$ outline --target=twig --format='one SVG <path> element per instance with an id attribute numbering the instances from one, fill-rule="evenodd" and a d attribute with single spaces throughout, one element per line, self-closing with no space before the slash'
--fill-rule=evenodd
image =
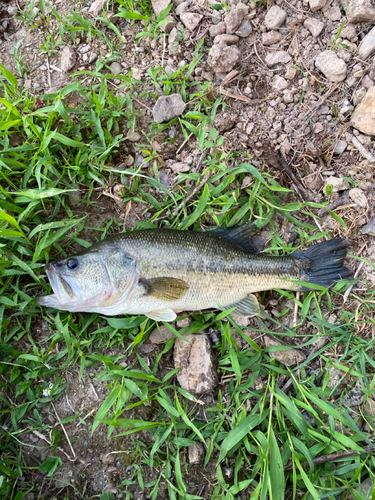
<path id="1" fill-rule="evenodd" d="M 99 400 L 100 399 L 94 386 L 91 380 L 90 381 L 90 385 L 95 395 L 97 400 Z"/>
<path id="2" fill-rule="evenodd" d="M 51 441 L 42 434 L 40 432 L 33 430 L 32 432 L 38 437 L 46 442 L 47 442 L 48 445 L 51 446 Z M 69 461 L 73 461 L 73 462 L 77 459 L 71 459 L 71 458 L 62 448 L 58 446 L 57 449 L 63 453 L 67 458 Z M 29 446 L 31 446 L 30 444 Z"/>
<path id="3" fill-rule="evenodd" d="M 363 447 L 364 452 L 357 452 L 353 450 L 346 452 L 337 452 L 333 453 L 323 456 L 312 459 L 314 465 L 317 464 L 321 464 L 332 461 L 351 456 L 358 455 L 366 453 L 375 452 L 375 445 L 368 445 Z M 293 465 L 289 465 L 284 468 L 284 472 L 289 472 L 293 471 Z M 301 466 L 305 469 L 309 467 L 309 462 L 301 462 Z"/>
<path id="4" fill-rule="evenodd" d="M 163 49 L 162 56 L 161 67 L 164 68 L 164 61 L 166 45 L 166 35 L 164 32 L 163 39 Z"/>
<path id="5" fill-rule="evenodd" d="M 63 71 L 59 68 L 56 66 L 52 64 L 50 64 L 50 68 L 56 71 L 63 73 Z"/>
<path id="6" fill-rule="evenodd" d="M 351 285 L 345 292 L 343 298 L 343 303 L 345 304 L 354 285 Z M 354 275 L 353 279 L 354 279 L 358 278 L 360 272 L 365 262 L 363 261 L 361 261 Z"/>
<path id="7" fill-rule="evenodd" d="M 294 327 L 296 327 L 297 323 L 298 309 L 298 302 L 296 302 L 300 300 L 300 291 L 297 291 L 296 294 L 296 300 L 294 309 L 293 326 Z"/>
<path id="8" fill-rule="evenodd" d="M 209 179 L 211 176 L 211 172 L 210 172 L 205 175 L 201 181 L 185 199 L 179 204 L 177 208 L 176 208 L 172 211 L 172 215 L 175 216 L 179 211 L 205 184 Z"/>
<path id="9" fill-rule="evenodd" d="M 198 161 L 196 165 L 193 169 L 194 172 L 198 172 L 199 171 L 202 164 L 205 158 L 207 153 L 207 149 L 205 148 Z"/>
<path id="10" fill-rule="evenodd" d="M 354 136 L 353 135 L 352 142 L 352 143 L 357 150 L 361 153 L 361 155 L 369 161 L 371 162 L 375 162 L 375 156 L 362 145 L 358 139 Z"/>
<path id="11" fill-rule="evenodd" d="M 185 139 L 176 152 L 175 155 L 179 154 L 179 153 L 186 144 L 190 139 L 192 137 L 193 133 L 191 133 L 188 138 Z"/>
<path id="12" fill-rule="evenodd" d="M 77 457 L 71 443 L 67 433 L 64 426 L 61 422 L 61 420 L 54 405 L 52 401 L 51 400 L 51 404 L 53 408 L 60 425 L 62 428 L 68 442 L 70 448 L 72 452 L 75 461 L 77 458 Z"/>
<path id="13" fill-rule="evenodd" d="M 48 54 L 47 53 L 46 59 L 47 71 L 47 75 L 49 88 L 53 87 L 52 86 L 51 79 L 51 72 L 50 67 Z"/>

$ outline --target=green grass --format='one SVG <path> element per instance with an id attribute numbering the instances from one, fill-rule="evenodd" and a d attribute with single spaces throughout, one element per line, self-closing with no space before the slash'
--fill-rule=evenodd
<path id="1" fill-rule="evenodd" d="M 81 379 L 95 370 L 97 379 L 105 384 L 107 391 L 96 412 L 87 420 L 77 411 L 63 421 L 64 426 L 75 420 L 89 426 L 92 434 L 104 423 L 113 442 L 123 437 L 129 443 L 133 475 L 118 486 L 127 499 L 132 497 L 127 488 L 136 481 L 152 499 L 157 499 L 161 482 L 166 483 L 170 499 L 208 498 L 189 491 L 188 445 L 199 442 L 204 448 L 204 466 L 213 466 L 216 471 L 209 498 L 231 500 L 242 494 L 251 499 L 317 498 L 364 498 L 354 489 L 367 478 L 373 480 L 374 458 L 363 448 L 371 443 L 375 423 L 364 409 L 347 410 L 329 386 L 329 365 L 340 367 L 351 376 L 347 389 L 361 379 L 366 399 L 371 396 L 375 385 L 372 335 L 375 292 L 355 293 L 343 309 L 341 295 L 348 283 L 338 284 L 334 291 L 316 290 L 296 297 L 291 292 L 277 291 L 281 301 L 294 300 L 300 309 L 296 327 L 287 327 L 281 320 L 294 314 L 287 305 L 278 318 L 267 314 L 256 327 L 238 327 L 226 313 L 194 314 L 192 325 L 178 330 L 166 323 L 176 338 L 211 328 L 221 332 L 219 343 L 213 348 L 218 359 L 218 373 L 223 382 L 202 419 L 199 415 L 200 399 L 174 384 L 175 369 L 161 375 L 160 365 L 172 352 L 174 337 L 147 364 L 139 351 L 156 325 L 145 317 L 102 318 L 96 314 L 51 313 L 36 305 L 33 297 L 50 291 L 42 266 L 53 257 L 70 254 L 73 245 L 88 246 L 82 231 L 98 240 L 124 228 L 114 209 L 104 225 L 93 224 L 94 194 L 116 183 L 130 185 L 122 190 L 123 207 L 129 200 L 142 206 L 142 215 L 151 214 L 147 221 L 144 217 L 137 227 L 169 227 L 190 230 L 213 226 L 231 226 L 255 219 L 259 228 L 270 227 L 268 252 L 289 253 L 330 234 L 319 230 L 312 219 L 319 204 L 298 202 L 295 194 L 275 181 L 275 174 L 262 167 L 255 169 L 246 150 L 226 151 L 224 139 L 213 126 L 214 118 L 226 105 L 207 83 L 191 82 L 188 78 L 204 52 L 203 40 L 195 49 L 195 59 L 169 78 L 161 67 L 148 69 L 148 83 L 168 93 L 180 92 L 188 104 L 184 115 L 170 124 L 154 125 L 141 137 L 139 148 L 154 174 L 138 166 L 122 172 L 116 169 L 124 154 L 125 129 L 136 130 L 141 113 L 134 100 L 154 95 L 130 74 L 118 76 L 122 97 L 109 83 L 108 63 L 117 58 L 121 41 L 113 24 L 102 17 L 100 26 L 73 12 L 63 20 L 52 10 L 66 39 L 98 37 L 107 43 L 112 55 L 108 60 L 98 60 L 95 70 L 76 72 L 70 85 L 52 95 L 37 97 L 19 88 L 15 75 L 2 65 L 0 84 L 0 419 L 0 497 L 20 500 L 30 491 L 39 493 L 32 479 L 38 472 L 49 478 L 63 464 L 57 450 L 65 439 L 62 431 L 43 420 L 39 414 L 63 397 L 68 387 L 65 376 L 69 369 L 76 368 Z M 151 144 L 155 136 L 164 143 L 187 140 L 206 154 L 201 170 L 181 175 L 172 190 L 165 187 L 158 176 L 164 162 Z M 311 351 L 314 342 L 323 336 L 328 342 L 298 368 L 289 369 L 269 356 L 279 347 L 260 348 L 259 338 L 265 333 L 284 343 L 293 338 L 300 349 Z M 23 438 L 31 429 L 51 436 L 50 458 L 33 468 L 25 464 Z M 150 6 L 120 1 L 120 14 L 138 23 L 139 15 L 147 18 L 141 37 L 158 36 L 162 18 L 153 21 Z M 290 221 L 299 238 L 296 248 L 286 242 L 277 231 L 276 216 Z M 315 465 L 316 458 L 352 449 L 359 454 Z M 38 17 L 26 8 L 23 20 L 32 27 L 46 21 L 42 3 Z M 206 179 L 205 184 L 186 204 L 181 204 L 189 194 L 187 180 L 193 188 Z M 331 213 L 342 235 L 348 231 L 345 219 Z M 292 385 L 284 394 L 277 383 L 292 377 Z M 167 136 L 172 123 L 180 131 L 176 139 Z M 246 346 L 240 351 L 233 332 L 243 337 Z M 372 432 L 365 432 L 358 427 L 364 417 Z M 144 408 L 151 408 L 155 418 L 142 418 Z M 42 321 L 47 329 L 44 338 L 36 333 Z M 131 409 L 139 410 L 139 418 L 126 418 Z M 338 316 L 334 324 L 326 320 L 333 311 Z M 22 55 L 18 55 L 18 71 L 23 73 Z M 252 178 L 245 189 L 241 188 L 245 176 Z M 320 373 L 312 374 L 309 366 L 320 367 Z M 144 483 L 149 470 L 153 470 L 153 479 Z M 260 294 L 264 304 L 270 296 L 269 292 Z M 293 472 L 283 470 L 291 460 Z M 83 496 L 71 485 L 72 495 Z M 146 431 L 153 439 L 143 440 Z"/>

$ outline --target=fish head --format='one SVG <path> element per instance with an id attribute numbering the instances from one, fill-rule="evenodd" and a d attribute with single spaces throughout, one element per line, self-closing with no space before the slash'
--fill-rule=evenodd
<path id="1" fill-rule="evenodd" d="M 96 251 L 82 252 L 71 257 L 50 263 L 45 266 L 46 273 L 54 293 L 50 295 L 36 298 L 38 304 L 57 309 L 75 312 L 80 311 L 95 311 L 112 305 L 128 297 L 134 288 L 139 276 L 134 259 L 118 248 L 114 247 Z"/>

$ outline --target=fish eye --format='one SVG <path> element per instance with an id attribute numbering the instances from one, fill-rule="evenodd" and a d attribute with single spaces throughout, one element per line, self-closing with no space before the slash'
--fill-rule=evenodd
<path id="1" fill-rule="evenodd" d="M 74 259 L 69 259 L 67 262 L 67 267 L 72 270 L 77 268 L 78 264 L 78 263 L 77 259 L 76 259 L 72 258 Z"/>

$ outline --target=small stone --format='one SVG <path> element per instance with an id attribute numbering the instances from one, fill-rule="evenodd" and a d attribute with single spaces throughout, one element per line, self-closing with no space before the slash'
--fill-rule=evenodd
<path id="1" fill-rule="evenodd" d="M 132 78 L 137 79 L 135 80 L 140 80 L 142 75 L 142 70 L 139 68 L 131 68 L 132 74 Z"/>
<path id="2" fill-rule="evenodd" d="M 362 86 L 368 89 L 374 86 L 374 82 L 370 78 L 368 75 L 365 75 L 362 80 Z"/>
<path id="3" fill-rule="evenodd" d="M 102 454 L 100 457 L 101 462 L 106 465 L 114 463 L 116 458 L 115 454 L 107 453 L 106 454 Z"/>
<path id="4" fill-rule="evenodd" d="M 356 108 L 354 112 L 351 117 L 351 125 L 361 132 L 368 135 L 375 135 L 375 86 L 368 90 L 364 98 Z"/>
<path id="5" fill-rule="evenodd" d="M 122 69 L 121 65 L 117 62 L 112 62 L 110 65 L 110 69 L 112 74 L 115 75 L 117 75 L 121 73 Z"/>
<path id="6" fill-rule="evenodd" d="M 249 20 L 244 20 L 239 27 L 235 33 L 240 37 L 243 38 L 248 37 L 252 32 L 252 26 Z"/>
<path id="7" fill-rule="evenodd" d="M 81 54 L 85 54 L 85 53 L 89 52 L 89 51 L 91 48 L 90 44 L 87 44 L 82 46 L 78 49 Z"/>
<path id="8" fill-rule="evenodd" d="M 354 105 L 355 106 L 356 106 L 361 103 L 361 102 L 364 98 L 367 92 L 366 88 L 362 87 L 360 87 L 354 92 L 352 100 Z"/>
<path id="9" fill-rule="evenodd" d="M 224 43 L 227 45 L 233 45 L 239 42 L 239 37 L 235 35 L 227 34 L 223 34 L 216 36 L 214 40 L 214 44 L 223 43 Z"/>
<path id="10" fill-rule="evenodd" d="M 338 5 L 335 5 L 324 11 L 324 16 L 328 19 L 332 21 L 338 21 L 340 20 L 342 15 L 340 9 Z"/>
<path id="11" fill-rule="evenodd" d="M 76 56 L 75 52 L 73 48 L 69 46 L 65 46 L 61 52 L 60 67 L 61 70 L 66 73 L 71 70 L 75 66 L 76 62 Z"/>
<path id="12" fill-rule="evenodd" d="M 329 81 L 336 82 L 340 82 L 345 80 L 347 72 L 347 66 L 345 62 L 337 56 L 335 52 L 330 50 L 326 50 L 318 54 L 315 60 L 315 65 L 317 69 L 321 71 Z"/>
<path id="13" fill-rule="evenodd" d="M 244 18 L 248 13 L 248 6 L 240 2 L 234 7 L 225 15 L 226 33 L 233 34 L 238 29 L 242 22 Z"/>
<path id="14" fill-rule="evenodd" d="M 168 7 L 171 2 L 169 1 L 171 0 L 153 0 L 151 1 L 154 12 L 156 16 L 159 16 L 160 13 Z"/>
<path id="15" fill-rule="evenodd" d="M 268 352 L 268 356 L 275 359 L 281 363 L 287 366 L 293 366 L 297 365 L 301 363 L 306 359 L 305 355 L 296 349 L 290 349 L 286 350 L 278 351 L 273 351 Z M 283 346 L 265 335 L 264 340 L 266 347 L 277 346 Z"/>
<path id="16" fill-rule="evenodd" d="M 107 0 L 95 0 L 91 5 L 88 11 L 88 12 L 94 16 L 95 16 L 99 15 L 102 11 L 107 2 Z"/>
<path id="17" fill-rule="evenodd" d="M 141 139 L 141 135 L 137 132 L 134 132 L 129 129 L 126 137 L 129 141 L 133 142 L 137 142 Z"/>
<path id="18" fill-rule="evenodd" d="M 216 25 L 211 26 L 209 30 L 210 34 L 210 36 L 214 38 L 219 35 L 223 34 L 226 30 L 226 26 L 224 22 L 221 22 Z"/>
<path id="19" fill-rule="evenodd" d="M 355 26 L 348 24 L 349 25 L 345 25 L 341 32 L 340 36 L 344 39 L 347 39 L 353 42 L 356 42 L 358 38 L 357 33 Z"/>
<path id="20" fill-rule="evenodd" d="M 189 9 L 189 5 L 191 5 L 187 2 L 182 2 L 182 3 L 178 5 L 175 11 L 178 16 L 179 14 L 179 16 L 184 13 Z"/>
<path id="21" fill-rule="evenodd" d="M 265 17 L 265 24 L 268 30 L 274 30 L 280 28 L 285 21 L 287 16 L 287 15 L 286 11 L 282 9 L 277 5 L 273 5 L 268 11 Z"/>
<path id="22" fill-rule="evenodd" d="M 188 342 L 176 337 L 174 351 L 174 361 L 175 367 L 180 369 L 177 373 L 177 379 L 181 387 L 185 390 L 195 393 L 203 393 L 212 390 L 216 385 L 217 379 L 217 375 L 215 371 L 211 355 L 211 348 L 208 335 L 198 334 L 194 334 L 186 337 Z"/>
<path id="23" fill-rule="evenodd" d="M 362 227 L 361 232 L 362 234 L 366 234 L 370 235 L 375 236 L 375 218 L 374 217 L 369 223 Z"/>
<path id="24" fill-rule="evenodd" d="M 371 0 L 341 0 L 341 4 L 346 13 L 347 19 L 349 23 L 358 23 L 365 22 L 369 23 L 375 21 L 375 9 L 372 4 Z"/>
<path id="25" fill-rule="evenodd" d="M 296 68 L 290 67 L 288 67 L 286 72 L 284 76 L 286 80 L 293 80 L 296 74 Z"/>
<path id="26" fill-rule="evenodd" d="M 32 84 L 31 80 L 25 80 L 24 84 L 24 88 L 27 89 L 31 88 Z"/>
<path id="27" fill-rule="evenodd" d="M 98 57 L 97 53 L 93 52 L 89 55 L 88 63 L 89 61 L 89 65 L 90 64 L 94 63 L 97 59 Z"/>
<path id="28" fill-rule="evenodd" d="M 190 31 L 194 31 L 194 30 L 198 25 L 203 18 L 203 15 L 202 15 L 195 13 L 185 13 L 180 16 L 180 18 L 185 27 Z"/>
<path id="29" fill-rule="evenodd" d="M 316 12 L 318 10 L 322 9 L 326 4 L 326 0 L 309 0 L 309 5 L 312 12 Z"/>
<path id="30" fill-rule="evenodd" d="M 284 90 L 289 87 L 289 82 L 282 77 L 281 76 L 277 76 L 273 78 L 272 86 L 273 88 L 280 92 Z"/>
<path id="31" fill-rule="evenodd" d="M 182 328 L 190 326 L 191 322 L 192 324 L 192 319 L 191 317 L 187 317 L 181 320 L 177 321 L 176 320 L 176 325 L 178 328 Z"/>
<path id="32" fill-rule="evenodd" d="M 188 449 L 189 461 L 190 464 L 197 464 L 201 463 L 203 459 L 205 454 L 203 445 L 200 443 L 194 443 L 190 445 L 189 445 Z"/>
<path id="33" fill-rule="evenodd" d="M 160 26 L 160 30 L 165 33 L 170 33 L 172 30 L 176 25 L 177 24 L 175 20 L 171 15 L 167 15 Z M 155 40 L 154 40 L 155 42 L 157 41 Z"/>
<path id="34" fill-rule="evenodd" d="M 335 176 L 331 176 L 326 179 L 325 183 L 326 187 L 327 185 L 331 185 L 332 187 L 332 192 L 337 192 L 349 189 L 350 187 L 348 180 L 344 178 L 334 177 Z"/>
<path id="35" fill-rule="evenodd" d="M 319 36 L 322 31 L 324 27 L 324 23 L 320 21 L 315 18 L 307 18 L 304 23 L 304 25 L 311 33 L 315 38 Z"/>
<path id="36" fill-rule="evenodd" d="M 153 118 L 156 123 L 168 122 L 174 118 L 181 115 L 184 111 L 186 106 L 180 94 L 172 94 L 168 96 L 163 96 L 159 98 L 155 105 L 153 109 Z"/>
<path id="37" fill-rule="evenodd" d="M 358 50 L 358 54 L 362 59 L 366 59 L 369 56 L 375 52 L 375 26 L 363 39 L 360 45 Z"/>
<path id="38" fill-rule="evenodd" d="M 241 53 L 237 46 L 228 46 L 222 43 L 213 46 L 210 50 L 208 56 L 207 62 L 210 67 L 217 73 L 223 73 L 227 74 L 232 70 L 239 60 Z"/>
<path id="39" fill-rule="evenodd" d="M 272 31 L 268 32 L 262 33 L 262 44 L 265 46 L 269 46 L 278 43 L 283 38 L 280 32 L 276 31 Z"/>
<path id="40" fill-rule="evenodd" d="M 168 76 L 170 77 L 179 69 L 175 66 L 171 65 L 167 65 L 165 68 L 165 71 Z"/>
<path id="41" fill-rule="evenodd" d="M 324 127 L 322 123 L 318 122 L 316 122 L 313 127 L 313 131 L 316 135 L 317 134 L 321 132 L 324 131 Z"/>
<path id="42" fill-rule="evenodd" d="M 282 50 L 283 51 L 278 51 L 270 53 L 266 56 L 265 61 L 268 66 L 273 66 L 277 64 L 286 64 L 292 60 L 291 56 L 286 52 Z"/>
<path id="43" fill-rule="evenodd" d="M 348 145 L 346 141 L 342 140 L 339 140 L 335 148 L 334 153 L 337 154 L 341 154 L 346 150 L 347 146 Z"/>
<path id="44" fill-rule="evenodd" d="M 163 325 L 158 328 L 154 329 L 151 333 L 149 337 L 149 341 L 153 344 L 162 344 L 168 342 L 172 337 L 173 339 L 173 334 L 167 327 Z"/>
<path id="45" fill-rule="evenodd" d="M 189 172 L 190 170 L 190 166 L 184 163 L 180 162 L 177 162 L 170 165 L 171 169 L 175 172 Z"/>
<path id="46" fill-rule="evenodd" d="M 367 200 L 366 196 L 362 190 L 363 189 L 358 188 L 354 188 L 349 190 L 349 196 L 351 200 L 359 206 L 363 208 L 367 207 Z"/>

